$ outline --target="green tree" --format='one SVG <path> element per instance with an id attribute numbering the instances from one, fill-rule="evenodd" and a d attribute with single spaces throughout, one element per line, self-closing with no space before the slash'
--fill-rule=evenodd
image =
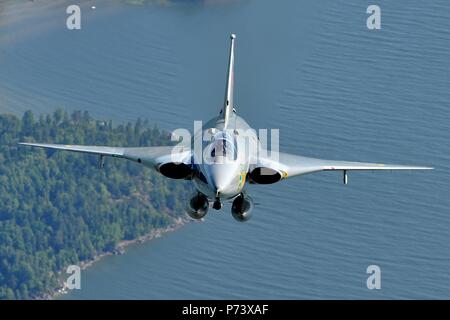
<path id="1" fill-rule="evenodd" d="M 75 153 L 55 152 L 16 146 L 19 141 L 41 141 L 57 143 L 77 143 L 111 145 L 146 146 L 168 143 L 166 133 L 150 126 L 148 120 L 140 120 L 136 123 L 114 126 L 111 121 L 93 120 L 87 112 L 77 111 L 69 115 L 60 108 L 50 115 L 40 115 L 38 122 L 31 111 L 26 111 L 21 119 L 11 115 L 0 114 L 0 299 L 26 299 L 40 296 L 58 286 L 58 273 L 69 265 L 90 259 L 105 251 L 113 251 L 121 240 L 136 238 L 150 232 L 154 228 L 166 226 L 175 218 L 184 215 L 184 205 L 180 197 L 189 191 L 185 182 L 163 179 L 152 170 L 131 162 L 112 158 L 108 159 L 104 170 L 97 170 L 97 157 Z"/>

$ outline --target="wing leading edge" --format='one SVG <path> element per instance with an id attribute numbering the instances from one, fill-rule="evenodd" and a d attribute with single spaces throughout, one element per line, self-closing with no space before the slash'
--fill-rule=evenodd
<path id="1" fill-rule="evenodd" d="M 328 160 L 305 157 L 293 155 L 292 154 L 280 153 L 279 161 L 281 166 L 285 168 L 289 176 L 293 176 L 321 171 L 344 170 L 425 170 L 432 169 L 434 168 L 421 166 L 399 165 L 386 164 L 343 161 Z"/>
<path id="2" fill-rule="evenodd" d="M 253 164 L 251 169 L 260 168 L 264 169 L 265 168 L 270 169 L 266 171 L 270 176 L 278 172 L 279 179 L 269 180 L 275 182 L 290 177 L 323 171 L 334 171 L 339 170 L 344 172 L 344 183 L 347 183 L 346 171 L 359 170 L 357 171 L 366 170 L 429 170 L 433 169 L 432 167 L 404 165 L 398 165 L 373 163 L 327 160 L 300 156 L 284 153 L 279 153 L 279 159 L 276 161 L 268 157 L 259 157 L 254 166 Z M 259 172 L 265 172 L 260 170 Z"/>
<path id="3" fill-rule="evenodd" d="M 77 152 L 99 155 L 101 157 L 107 156 L 123 158 L 141 163 L 147 166 L 152 167 L 158 170 L 163 164 L 172 163 L 183 163 L 190 166 L 191 154 L 190 150 L 186 151 L 179 147 L 175 146 L 138 147 L 126 148 L 118 147 L 96 146 L 66 145 L 60 144 L 25 143 L 18 143 L 21 145 L 44 148 Z"/>
<path id="4" fill-rule="evenodd" d="M 79 152 L 106 156 L 123 157 L 125 148 L 108 147 L 100 146 L 88 146 L 72 145 L 54 144 L 32 143 L 25 143 L 21 142 L 19 145 L 38 147 L 52 149 Z"/>

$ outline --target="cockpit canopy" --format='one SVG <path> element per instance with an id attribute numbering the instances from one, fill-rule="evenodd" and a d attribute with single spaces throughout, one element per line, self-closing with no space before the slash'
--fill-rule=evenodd
<path id="1" fill-rule="evenodd" d="M 232 160 L 237 160 L 237 153 L 235 140 L 233 136 L 225 131 L 222 131 L 217 133 L 213 136 L 211 145 L 210 154 L 211 158 L 223 157 Z"/>

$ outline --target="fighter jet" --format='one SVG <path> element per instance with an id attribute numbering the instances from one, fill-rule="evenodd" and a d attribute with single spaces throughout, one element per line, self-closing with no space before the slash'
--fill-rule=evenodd
<path id="1" fill-rule="evenodd" d="M 246 189 L 247 184 L 273 184 L 292 177 L 323 171 L 343 171 L 343 183 L 348 184 L 348 171 L 357 170 L 421 170 L 434 168 L 419 166 L 395 165 L 327 160 L 305 157 L 279 152 L 269 151 L 262 144 L 257 134 L 242 117 L 238 116 L 234 107 L 233 97 L 234 85 L 234 57 L 236 36 L 232 34 L 229 54 L 225 96 L 222 108 L 217 116 L 201 126 L 187 144 L 172 146 L 148 147 L 124 147 L 90 146 L 32 143 L 19 143 L 23 145 L 87 153 L 99 156 L 99 166 L 103 168 L 105 156 L 122 158 L 142 164 L 155 170 L 167 178 L 191 180 L 196 190 L 187 203 L 187 213 L 194 219 L 202 219 L 211 207 L 217 210 L 221 209 L 224 202 L 231 202 L 232 217 L 242 222 L 250 218 L 254 203 Z M 189 147 L 196 144 L 201 146 L 200 150 Z"/>

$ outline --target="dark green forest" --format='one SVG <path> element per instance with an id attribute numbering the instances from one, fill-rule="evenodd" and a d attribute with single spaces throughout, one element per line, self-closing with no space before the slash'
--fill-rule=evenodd
<path id="1" fill-rule="evenodd" d="M 19 141 L 120 146 L 141 146 L 166 145 L 170 143 L 166 133 L 138 118 L 137 122 L 114 126 L 111 121 L 94 120 L 87 112 L 79 111 L 69 114 L 59 108 L 53 114 L 36 116 L 29 110 L 21 118 L 8 114 L 0 115 L 0 299 L 27 299 L 40 297 L 58 287 L 58 273 L 68 266 L 92 259 L 98 254 L 113 251 L 121 240 L 130 240 L 149 233 L 151 229 L 170 225 L 176 217 L 184 216 L 184 203 L 182 199 L 188 186 L 183 182 L 167 179 L 140 165 L 123 159 L 106 158 L 105 168 L 98 170 L 98 156 L 28 147 L 16 145 Z"/>

